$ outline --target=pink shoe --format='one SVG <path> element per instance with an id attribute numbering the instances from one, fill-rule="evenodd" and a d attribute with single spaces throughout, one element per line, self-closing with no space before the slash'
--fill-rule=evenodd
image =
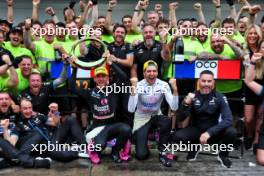
<path id="1" fill-rule="evenodd" d="M 130 158 L 130 154 L 129 156 L 131 149 L 131 142 L 128 140 L 125 145 L 123 149 L 119 154 L 120 158 L 122 159 L 120 160 L 126 161 Z"/>
<path id="2" fill-rule="evenodd" d="M 99 164 L 100 163 L 100 159 L 97 152 L 93 151 L 90 151 L 88 147 L 87 149 L 87 152 L 89 156 L 92 163 L 95 164 Z M 88 146 L 93 145 L 94 145 L 93 141 L 91 139 L 88 143 Z"/>
<path id="3" fill-rule="evenodd" d="M 169 153 L 166 155 L 168 159 L 173 160 L 174 160 L 174 154 L 170 153 Z"/>

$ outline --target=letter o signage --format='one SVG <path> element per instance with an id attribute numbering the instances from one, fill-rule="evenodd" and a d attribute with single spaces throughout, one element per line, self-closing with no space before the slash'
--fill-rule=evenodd
<path id="1" fill-rule="evenodd" d="M 197 67 L 195 68 L 200 68 L 211 69 L 209 68 L 213 69 L 217 67 L 217 62 L 215 61 L 210 61 L 212 62 L 208 61 L 197 61 L 195 66 Z"/>

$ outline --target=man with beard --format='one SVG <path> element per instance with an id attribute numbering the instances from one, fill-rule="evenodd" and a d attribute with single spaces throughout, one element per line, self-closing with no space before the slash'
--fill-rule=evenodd
<path id="1" fill-rule="evenodd" d="M 173 91 L 172 93 L 168 83 L 157 78 L 158 74 L 158 66 L 156 62 L 152 60 L 148 60 L 150 61 L 145 62 L 143 68 L 144 75 L 144 79 L 137 83 L 137 78 L 131 78 L 131 84 L 134 89 L 131 94 L 129 98 L 128 108 L 129 112 L 135 112 L 134 122 L 133 127 L 133 131 L 135 138 L 135 142 L 136 158 L 139 160 L 145 160 L 149 155 L 148 146 L 147 148 L 148 139 L 148 135 L 151 128 L 159 128 L 160 132 L 160 138 L 158 146 L 159 154 L 159 161 L 166 167 L 171 167 L 171 161 L 167 158 L 164 146 L 168 143 L 171 126 L 171 120 L 166 116 L 162 114 L 161 109 L 161 104 L 164 98 L 165 98 L 171 109 L 175 112 L 178 108 L 178 95 L 176 81 L 174 78 L 169 81 Z"/>
<path id="2" fill-rule="evenodd" d="M 67 78 L 68 65 L 69 64 L 65 63 L 62 71 L 59 78 L 56 79 L 47 84 L 47 82 L 44 86 L 42 83 L 42 79 L 40 73 L 31 73 L 29 77 L 29 87 L 21 92 L 21 94 L 17 97 L 19 103 L 21 99 L 26 98 L 31 101 L 33 105 L 33 109 L 35 112 L 39 112 L 46 115 L 48 114 L 48 106 L 51 101 L 50 100 L 50 92 L 55 89 L 61 84 L 64 83 Z"/>
<path id="3" fill-rule="evenodd" d="M 0 164 L 0 168 L 7 167 L 11 165 L 20 165 L 27 168 L 33 168 L 31 167 L 40 168 L 50 168 L 50 161 L 47 159 L 35 159 L 30 156 L 29 155 L 34 146 L 30 145 L 33 144 L 41 139 L 41 136 L 37 132 L 33 132 L 32 134 L 21 137 L 16 125 L 19 119 L 19 115 L 15 113 L 11 107 L 11 98 L 7 92 L 0 92 L 0 132 L 0 147 L 1 149 L 0 156 L 5 158 Z"/>
<path id="4" fill-rule="evenodd" d="M 19 68 L 16 69 L 16 71 L 18 78 L 18 84 L 14 87 L 13 87 L 8 90 L 11 94 L 13 97 L 17 97 L 21 92 L 29 86 L 29 77 L 32 71 L 33 66 L 32 61 L 32 59 L 28 56 L 21 56 L 21 62 L 19 64 Z M 9 79 L 8 77 L 4 79 Z"/>
<path id="5" fill-rule="evenodd" d="M 124 42 L 124 41 L 126 34 L 126 28 L 122 25 L 115 25 L 113 29 L 113 36 L 115 40 L 114 42 L 108 45 L 108 49 L 111 55 L 110 56 L 110 60 L 118 65 L 124 73 L 126 73 L 127 78 L 130 78 L 130 69 L 133 63 L 134 55 L 132 46 L 129 44 Z M 117 101 L 121 106 L 121 108 L 118 108 L 117 117 L 118 121 L 125 121 L 132 126 L 132 119 L 131 121 L 132 116 L 127 110 L 127 105 L 129 96 L 129 92 L 120 92 L 117 97 Z M 121 87 L 130 85 L 130 82 L 122 82 L 118 76 L 112 68 L 110 72 L 111 80 L 112 78 L 111 83 L 115 83 L 116 86 L 120 86 Z"/>
<path id="6" fill-rule="evenodd" d="M 24 47 L 22 43 L 23 39 L 23 32 L 21 28 L 19 27 L 15 27 L 10 30 L 9 37 L 10 41 L 4 42 L 4 48 L 10 51 L 11 53 L 14 57 L 18 57 L 24 55 L 30 56 L 33 60 L 32 61 L 33 64 L 36 64 L 35 59 L 31 51 Z M 13 65 L 17 68 L 19 66 L 17 65 Z"/>
<path id="7" fill-rule="evenodd" d="M 217 144 L 220 140 L 222 145 L 224 143 L 226 148 L 230 144 L 233 144 L 236 138 L 236 130 L 232 126 L 232 114 L 229 107 L 226 97 L 214 90 L 214 76 L 212 72 L 208 70 L 204 70 L 200 74 L 199 84 L 200 90 L 194 93 L 189 93 L 184 99 L 178 113 L 177 119 L 183 120 L 191 115 L 191 125 L 187 127 L 175 132 L 172 136 L 173 141 L 178 143 L 182 142 L 187 144 L 195 144 L 199 146 L 194 149 L 190 149 L 188 152 L 187 159 L 189 161 L 193 161 L 196 159 L 197 155 L 202 149 L 199 144 Z M 219 151 L 218 159 L 223 166 L 229 168 L 233 165 L 232 164 L 228 157 L 228 152 L 227 148 Z M 221 121 L 218 120 L 221 115 Z"/>
<path id="8" fill-rule="evenodd" d="M 206 52 L 201 53 L 197 58 L 202 59 L 232 59 L 241 59 L 241 61 L 244 57 L 244 52 L 235 43 L 231 42 L 228 38 L 224 37 L 219 34 L 212 34 L 211 37 L 211 44 L 209 48 L 207 48 Z M 226 94 L 227 97 L 240 97 L 242 92 L 238 92 L 241 90 L 242 86 L 242 81 L 238 80 L 238 81 L 221 80 L 217 80 L 216 83 L 216 90 L 222 93 Z M 230 93 L 230 95 L 228 95 L 225 93 Z M 238 94 L 235 93 L 237 92 Z"/>
<path id="9" fill-rule="evenodd" d="M 144 41 L 138 45 L 136 47 L 134 53 L 134 61 L 133 65 L 131 69 L 131 77 L 137 77 L 139 81 L 140 80 L 143 79 L 143 65 L 146 61 L 150 60 L 154 60 L 158 65 L 159 71 L 158 69 L 159 77 L 162 77 L 162 71 L 161 71 L 163 60 L 167 62 L 170 58 L 170 53 L 166 43 L 166 32 L 164 31 L 160 34 L 160 38 L 162 42 L 159 42 L 154 39 L 156 34 L 156 31 L 154 27 L 148 24 L 144 26 L 143 31 L 143 35 Z"/>
<path id="10" fill-rule="evenodd" d="M 45 29 L 45 35 L 43 36 L 43 40 L 37 41 L 32 42 L 30 29 L 31 27 L 31 22 L 30 18 L 25 20 L 25 25 L 24 42 L 25 46 L 33 52 L 36 57 L 36 58 L 38 65 L 38 69 L 39 69 L 42 76 L 49 76 L 47 75 L 50 71 L 50 61 L 54 61 L 56 57 L 55 54 L 55 50 L 57 50 L 62 54 L 66 54 L 66 52 L 62 46 L 62 45 L 55 43 L 55 32 L 56 26 L 54 22 L 50 20 L 46 20 L 43 25 L 43 29 Z"/>

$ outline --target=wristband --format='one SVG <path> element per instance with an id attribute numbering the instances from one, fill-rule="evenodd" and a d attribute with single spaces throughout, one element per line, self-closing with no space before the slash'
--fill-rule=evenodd
<path id="1" fill-rule="evenodd" d="M 53 14 L 51 14 L 52 17 L 56 15 L 54 12 Z"/>
<path id="2" fill-rule="evenodd" d="M 112 12 L 112 10 L 110 9 L 106 10 L 109 12 Z"/>
<path id="3" fill-rule="evenodd" d="M 134 9 L 134 12 L 139 12 L 139 10 L 138 9 Z"/>
<path id="4" fill-rule="evenodd" d="M 218 5 L 217 7 L 216 5 L 216 8 L 220 8 L 221 6 L 222 5 Z"/>
<path id="5" fill-rule="evenodd" d="M 141 9 L 141 11 L 145 11 L 145 9 Z"/>
<path id="6" fill-rule="evenodd" d="M 8 68 L 13 67 L 13 64 L 8 64 Z"/>
<path id="7" fill-rule="evenodd" d="M 251 61 L 250 60 L 250 64 L 256 66 L 256 63 Z"/>

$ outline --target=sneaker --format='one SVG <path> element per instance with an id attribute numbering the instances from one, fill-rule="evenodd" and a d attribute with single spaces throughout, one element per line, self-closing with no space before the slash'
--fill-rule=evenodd
<path id="1" fill-rule="evenodd" d="M 44 168 L 49 169 L 50 167 L 50 160 L 48 159 L 35 159 L 34 162 L 34 167 L 37 168 Z"/>
<path id="2" fill-rule="evenodd" d="M 0 161 L 0 169 L 3 169 L 11 167 L 11 165 L 7 162 L 5 160 L 1 160 L 3 161 Z"/>
<path id="3" fill-rule="evenodd" d="M 228 157 L 226 157 L 218 155 L 217 160 L 218 158 L 219 163 L 220 162 L 223 167 L 230 168 L 232 167 L 232 163 Z"/>
<path id="4" fill-rule="evenodd" d="M 159 154 L 159 161 L 166 167 L 171 167 L 172 166 L 171 161 L 167 158 L 166 154 Z"/>
<path id="5" fill-rule="evenodd" d="M 258 145 L 259 144 L 253 144 L 253 153 L 255 156 L 257 151 Z"/>
<path id="6" fill-rule="evenodd" d="M 99 164 L 100 162 L 100 158 L 97 152 L 89 150 L 89 147 L 88 147 L 87 146 L 87 152 L 89 156 L 92 163 L 95 164 Z M 91 144 L 91 142 L 93 146 L 93 142 L 91 139 L 88 143 L 88 146 L 89 146 L 91 146 L 89 144 Z"/>
<path id="7" fill-rule="evenodd" d="M 89 158 L 89 154 L 85 152 L 79 152 L 78 155 L 80 158 L 86 158 L 84 159 Z"/>
<path id="8" fill-rule="evenodd" d="M 122 161 L 119 155 L 119 152 L 117 151 L 112 150 L 111 158 L 112 158 L 115 163 L 121 163 Z"/>
<path id="9" fill-rule="evenodd" d="M 195 151 L 189 151 L 186 157 L 187 161 L 195 161 L 197 157 L 200 152 L 200 147 L 199 150 Z"/>
<path id="10" fill-rule="evenodd" d="M 128 140 L 125 145 L 123 149 L 119 154 L 119 155 L 121 159 L 121 160 L 125 161 L 128 161 L 130 157 L 129 155 L 131 150 L 131 142 Z"/>
<path id="11" fill-rule="evenodd" d="M 246 150 L 248 150 L 252 149 L 253 139 L 254 138 L 245 138 L 244 145 Z"/>

